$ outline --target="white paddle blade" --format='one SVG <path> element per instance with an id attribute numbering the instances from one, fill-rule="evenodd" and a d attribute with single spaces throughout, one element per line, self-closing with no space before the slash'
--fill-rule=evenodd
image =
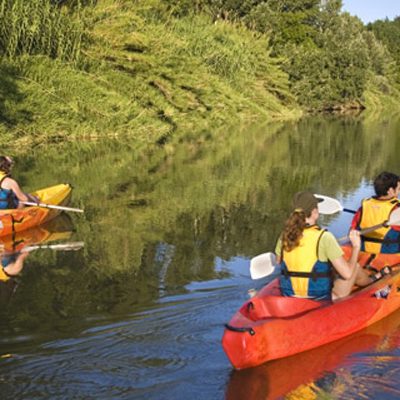
<path id="1" fill-rule="evenodd" d="M 271 275 L 274 271 L 277 263 L 276 261 L 276 257 L 274 253 L 267 253 L 261 254 L 251 259 L 250 266 L 250 274 L 252 279 L 259 279 Z"/>
<path id="2" fill-rule="evenodd" d="M 389 219 L 387 223 L 388 226 L 395 225 L 400 225 L 400 208 L 396 208 L 390 215 Z"/>
<path id="3" fill-rule="evenodd" d="M 318 203 L 318 209 L 320 214 L 330 215 L 338 212 L 343 211 L 343 207 L 340 202 L 336 199 L 326 196 L 318 194 L 314 194 L 314 196 L 320 199 L 322 199 L 322 201 Z"/>

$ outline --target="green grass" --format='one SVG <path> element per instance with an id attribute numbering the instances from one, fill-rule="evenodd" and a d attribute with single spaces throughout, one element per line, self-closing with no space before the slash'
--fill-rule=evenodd
<path id="1" fill-rule="evenodd" d="M 43 143 L 73 140 L 80 138 L 89 140 L 107 137 L 133 137 L 141 143 L 165 143 L 172 136 L 205 129 L 215 129 L 221 126 L 260 119 L 268 120 L 294 118 L 301 114 L 289 92 L 287 76 L 282 73 L 268 51 L 268 37 L 254 33 L 242 27 L 226 23 L 213 24 L 207 16 L 189 17 L 182 19 L 149 17 L 149 2 L 140 1 L 136 2 L 105 0 L 86 12 L 84 25 L 88 27 L 90 41 L 80 45 L 80 56 L 69 62 L 62 57 L 50 58 L 45 49 L 33 53 L 25 50 L 19 57 L 2 58 L 0 68 L 9 73 L 0 79 L 9 81 L 9 86 L 0 88 L 0 132 L 2 145 L 12 142 L 22 148 Z"/>
<path id="2" fill-rule="evenodd" d="M 133 138 L 139 146 L 151 143 L 166 144 L 172 137 L 193 136 L 233 125 L 299 118 L 303 113 L 289 89 L 288 77 L 280 68 L 282 60 L 270 57 L 269 35 L 257 33 L 239 24 L 220 20 L 214 21 L 206 15 L 199 15 L 176 18 L 168 14 L 161 0 L 106 0 L 84 7 L 81 0 L 76 1 L 79 7 L 71 8 L 50 6 L 50 0 L 26 2 L 22 0 L 0 0 L 0 50 L 4 56 L 0 60 L 0 144 L 5 148 L 12 146 L 22 151 L 41 144 L 85 140 L 95 140 L 112 137 Z M 388 94 L 382 92 L 382 85 L 372 82 L 377 77 L 371 77 L 370 89 L 365 94 L 368 107 L 375 108 L 398 103 L 399 95 L 395 90 Z"/>
<path id="3" fill-rule="evenodd" d="M 57 7 L 51 0 L 0 0 L 0 52 L 10 59 L 14 59 L 23 54 L 44 54 L 52 58 L 73 62 L 79 59 L 82 41 L 85 34 L 84 19 L 80 14 L 80 0 L 77 1 L 77 8 Z"/>

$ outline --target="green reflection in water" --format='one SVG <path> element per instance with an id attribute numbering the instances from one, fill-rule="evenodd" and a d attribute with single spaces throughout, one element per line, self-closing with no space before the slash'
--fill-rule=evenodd
<path id="1" fill-rule="evenodd" d="M 85 208 L 85 215 L 72 215 L 76 232 L 74 239 L 85 241 L 85 250 L 76 253 L 52 254 L 42 252 L 29 259 L 18 289 L 7 307 L 0 309 L 2 324 L 9 331 L 21 326 L 31 328 L 40 324 L 43 331 L 47 323 L 49 330 L 57 323 L 61 330 L 68 329 L 70 319 L 96 314 L 131 312 L 134 307 L 150 303 L 164 293 L 182 292 L 186 283 L 195 280 L 207 280 L 225 276 L 227 272 L 215 272 L 215 258 L 229 259 L 237 256 L 248 257 L 272 249 L 288 210 L 293 193 L 306 188 L 332 196 L 349 192 L 357 188 L 363 178 L 370 179 L 382 169 L 398 171 L 399 121 L 392 119 L 367 124 L 354 119 L 320 118 L 314 117 L 297 123 L 250 127 L 222 132 L 204 132 L 201 136 L 178 143 L 171 142 L 162 147 L 150 147 L 139 153 L 130 142 L 77 143 L 37 150 L 17 160 L 15 175 L 27 190 L 62 182 L 70 182 L 74 185 L 73 205 Z"/>

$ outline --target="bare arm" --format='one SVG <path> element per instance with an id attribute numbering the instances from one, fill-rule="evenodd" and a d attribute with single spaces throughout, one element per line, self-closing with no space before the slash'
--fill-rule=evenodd
<path id="1" fill-rule="evenodd" d="M 13 179 L 9 177 L 4 181 L 3 187 L 7 189 L 11 189 L 14 193 L 18 200 L 24 202 L 29 201 L 34 202 L 38 202 L 38 198 L 29 194 L 24 193 L 21 189 L 18 183 Z"/>
<path id="2" fill-rule="evenodd" d="M 23 264 L 24 260 L 29 254 L 28 252 L 24 252 L 19 254 L 15 262 L 8 265 L 9 266 L 4 267 L 4 271 L 10 276 L 15 276 L 19 274 L 22 270 L 23 268 Z"/>
<path id="3" fill-rule="evenodd" d="M 8 178 L 4 181 L 4 183 L 3 187 L 7 189 L 11 189 L 14 193 L 17 198 L 21 201 L 29 201 L 28 198 L 28 196 L 23 192 L 18 184 L 14 179 Z"/>
<path id="4" fill-rule="evenodd" d="M 335 269 L 340 275 L 343 279 L 348 280 L 351 278 L 356 267 L 361 245 L 360 233 L 356 230 L 352 230 L 349 235 L 349 237 L 353 247 L 351 256 L 348 262 L 343 256 L 331 261 Z"/>

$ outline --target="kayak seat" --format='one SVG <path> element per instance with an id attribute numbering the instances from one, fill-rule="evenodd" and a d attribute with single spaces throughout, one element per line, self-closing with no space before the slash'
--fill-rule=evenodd
<path id="1" fill-rule="evenodd" d="M 267 295 L 269 296 L 261 297 L 255 296 L 244 304 L 240 310 L 241 313 L 247 318 L 254 321 L 270 318 L 287 318 L 294 317 L 311 310 L 318 308 L 332 302 L 328 301 L 320 301 L 309 299 L 291 297 Z"/>

